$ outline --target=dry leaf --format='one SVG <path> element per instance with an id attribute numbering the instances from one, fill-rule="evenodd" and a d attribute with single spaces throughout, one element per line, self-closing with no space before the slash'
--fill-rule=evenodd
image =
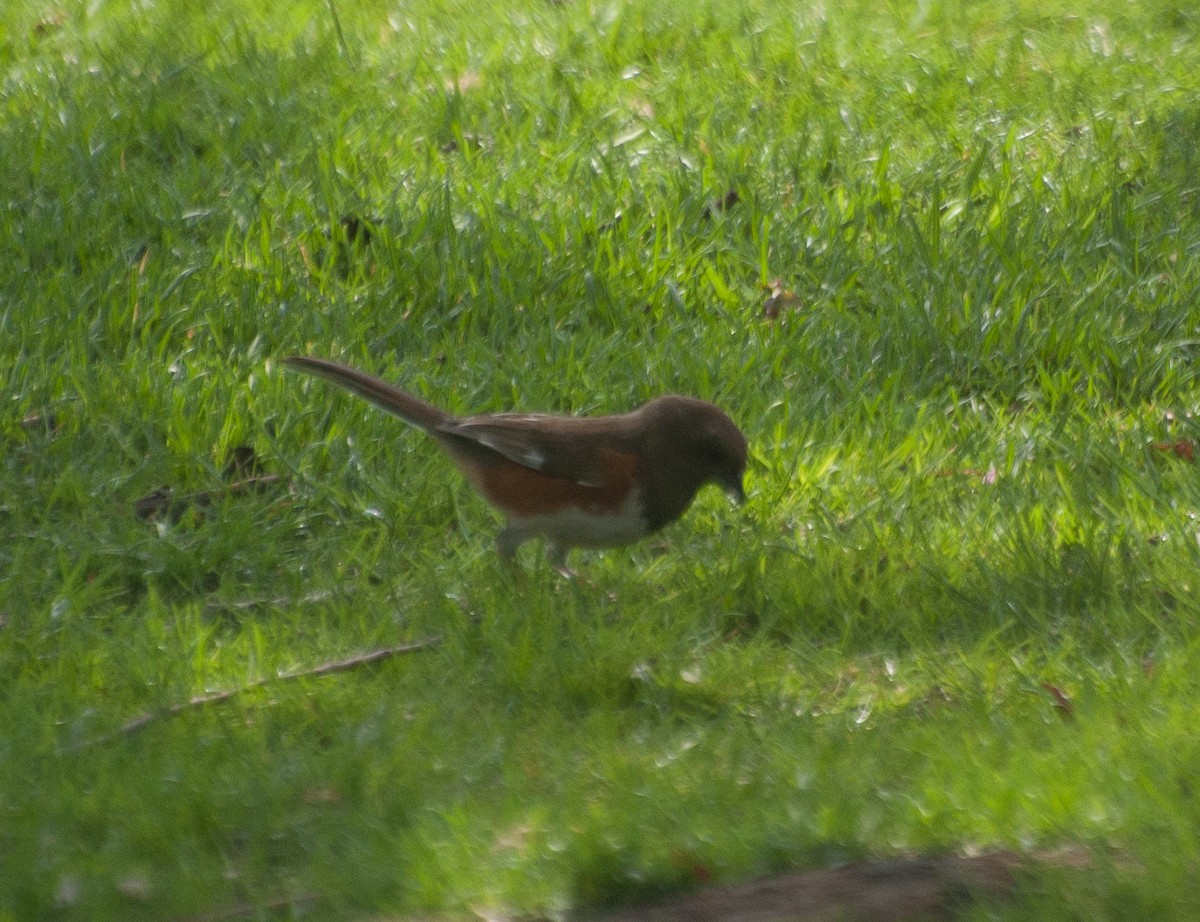
<path id="1" fill-rule="evenodd" d="M 740 202 L 740 195 L 735 189 L 731 189 L 722 197 L 712 201 L 705 207 L 704 214 L 704 218 L 711 218 L 715 213 L 724 212 Z"/>
<path id="2" fill-rule="evenodd" d="M 1195 461 L 1195 444 L 1190 440 L 1179 440 L 1174 442 L 1161 442 L 1155 443 L 1151 446 L 1156 451 L 1173 454 L 1178 457 L 1190 462 Z"/>
<path id="3" fill-rule="evenodd" d="M 770 293 L 763 307 L 762 316 L 768 320 L 776 320 L 785 312 L 799 309 L 802 305 L 801 299 L 792 291 L 783 287 L 782 280 L 774 279 L 765 286 Z"/>
<path id="4" fill-rule="evenodd" d="M 1063 690 L 1052 684 L 1044 681 L 1040 686 L 1054 699 L 1054 706 L 1065 720 L 1072 720 L 1074 717 L 1074 706 L 1070 699 Z"/>

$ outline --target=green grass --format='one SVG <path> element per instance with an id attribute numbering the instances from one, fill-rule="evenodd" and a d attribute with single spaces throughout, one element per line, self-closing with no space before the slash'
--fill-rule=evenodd
<path id="1" fill-rule="evenodd" d="M 327 919 L 502 910 L 536 916 L 875 854 L 1081 843 L 1094 854 L 1091 870 L 1033 875 L 1015 904 L 976 913 L 990 919 L 1195 919 L 1197 910 L 1200 485 L 1194 463 L 1167 448 L 1200 441 L 1200 16 L 1184 2 L 811 4 L 662 0 L 357 3 L 325 3 L 8 3 L 0 11 L 0 331 L 0 919 L 173 919 L 229 909 L 268 919 L 280 899 Z M 733 511 L 714 490 L 658 539 L 574 561 L 587 580 L 563 584 L 530 549 L 516 578 L 493 558 L 494 519 L 421 436 L 322 384 L 282 373 L 276 359 L 296 351 L 334 357 L 380 372 L 453 410 L 620 411 L 664 390 L 696 394 L 725 406 L 752 440 L 751 502 Z M 336 676 L 267 686 L 90 747 L 141 713 L 364 650 L 439 635 L 441 646 Z M 279 484 L 223 496 L 228 458 L 247 445 Z M 159 487 L 217 497 L 151 523 L 135 515 L 134 502 Z M 762 315 L 772 280 L 795 295 L 778 319 Z M 341 218 L 367 220 L 372 241 L 347 245 Z"/>

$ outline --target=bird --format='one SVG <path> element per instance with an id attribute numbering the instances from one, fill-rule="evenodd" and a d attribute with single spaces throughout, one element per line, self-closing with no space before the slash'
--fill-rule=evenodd
<path id="1" fill-rule="evenodd" d="M 506 519 L 494 542 L 500 558 L 511 563 L 519 547 L 531 539 L 543 538 L 551 566 L 567 576 L 566 553 L 575 548 L 602 548 L 628 545 L 680 519 L 702 487 L 712 483 L 724 488 L 739 504 L 746 499 L 744 480 L 748 450 L 747 438 L 725 412 L 709 402 L 687 396 L 662 395 L 625 414 L 597 416 L 503 413 L 456 416 L 363 371 L 326 359 L 295 355 L 282 360 L 288 368 L 325 379 L 356 394 L 431 436 L 477 492 Z"/>

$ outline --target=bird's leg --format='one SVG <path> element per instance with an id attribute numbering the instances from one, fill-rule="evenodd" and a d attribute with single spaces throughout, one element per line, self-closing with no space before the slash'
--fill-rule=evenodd
<path id="1" fill-rule="evenodd" d="M 495 542 L 498 556 L 507 564 L 515 564 L 515 556 L 518 549 L 530 536 L 522 530 L 512 525 L 505 525 L 497 534 Z"/>
<path id="2" fill-rule="evenodd" d="M 515 555 L 520 546 L 535 535 L 517 525 L 507 524 L 498 533 L 496 539 L 496 548 L 498 556 L 506 565 L 515 567 Z M 547 539 L 546 552 L 548 561 L 555 572 L 567 579 L 573 579 L 576 575 L 566 564 L 567 547 L 551 539 Z"/>
<path id="3" fill-rule="evenodd" d="M 570 580 L 575 578 L 576 574 L 566 563 L 568 547 L 549 539 L 546 546 L 546 556 L 551 567 L 563 578 Z"/>

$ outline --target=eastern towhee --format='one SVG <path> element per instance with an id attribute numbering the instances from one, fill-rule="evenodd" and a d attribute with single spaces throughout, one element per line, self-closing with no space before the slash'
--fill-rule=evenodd
<path id="1" fill-rule="evenodd" d="M 726 413 L 708 402 L 684 396 L 660 396 L 626 414 L 590 417 L 508 413 L 455 417 L 373 376 L 328 360 L 296 356 L 284 359 L 285 365 L 323 378 L 352 391 L 432 436 L 465 476 L 474 489 L 502 513 L 507 521 L 495 540 L 500 556 L 510 559 L 522 543 L 538 535 L 546 539 L 551 563 L 562 570 L 567 551 L 574 547 L 624 546 L 679 519 L 705 484 L 716 483 L 744 501 L 743 476 L 747 459 L 747 440 Z"/>

